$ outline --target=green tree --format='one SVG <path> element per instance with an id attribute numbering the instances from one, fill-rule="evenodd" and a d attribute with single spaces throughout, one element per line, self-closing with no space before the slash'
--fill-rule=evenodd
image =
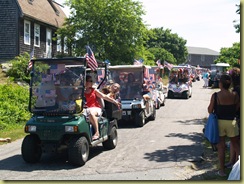
<path id="1" fill-rule="evenodd" d="M 215 61 L 215 63 L 220 63 L 218 62 L 226 63 L 230 64 L 231 69 L 233 67 L 239 67 L 240 69 L 240 64 L 238 62 L 240 59 L 240 43 L 234 43 L 232 47 L 228 48 L 221 48 L 220 52 L 220 56 Z"/>
<path id="2" fill-rule="evenodd" d="M 154 28 L 150 30 L 149 39 L 147 42 L 147 48 L 160 48 L 164 49 L 173 55 L 172 62 L 176 62 L 174 63 L 177 64 L 184 63 L 186 60 L 188 54 L 186 46 L 186 40 L 185 40 L 177 35 L 179 34 L 175 34 L 171 33 L 171 30 L 169 29 L 164 30 L 162 26 L 161 28 Z M 175 60 L 173 59 L 174 57 L 175 59 Z"/>
<path id="3" fill-rule="evenodd" d="M 135 57 L 140 54 L 147 36 L 147 30 L 144 24 L 141 16 L 145 14 L 142 8 L 141 2 L 130 0 L 102 0 L 104 1 L 96 0 L 67 0 L 67 4 L 71 10 L 71 14 L 66 23 L 65 27 L 57 32 L 63 36 L 74 37 L 76 41 L 73 42 L 73 38 L 67 39 L 74 43 L 73 44 L 75 55 L 84 55 L 85 51 L 85 45 L 90 45 L 97 59 L 105 60 L 106 59 L 110 60 L 112 64 L 127 63 L 131 63 Z"/>
<path id="4" fill-rule="evenodd" d="M 173 55 L 173 54 L 169 52 L 163 48 L 159 48 L 153 47 L 155 48 L 149 48 L 148 51 L 149 51 L 154 55 L 156 60 L 161 60 L 161 61 L 163 65 L 163 61 L 166 61 L 173 64 L 177 64 L 176 61 L 176 60 Z"/>
<path id="5" fill-rule="evenodd" d="M 235 23 L 234 26 L 236 30 L 236 33 L 240 33 L 240 20 L 234 20 L 233 22 Z M 236 13 L 239 15 L 240 15 L 240 5 L 236 5 L 237 7 Z"/>

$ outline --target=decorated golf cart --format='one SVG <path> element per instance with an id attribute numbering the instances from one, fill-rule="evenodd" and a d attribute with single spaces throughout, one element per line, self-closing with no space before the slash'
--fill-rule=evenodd
<path id="1" fill-rule="evenodd" d="M 74 165 L 83 166 L 89 157 L 90 147 L 96 146 L 97 144 L 101 143 L 105 149 L 112 149 L 116 147 L 117 143 L 117 120 L 121 118 L 122 111 L 112 104 L 106 101 L 102 116 L 98 117 L 99 130 L 100 134 L 100 138 L 96 140 L 92 140 L 93 133 L 94 133 L 88 117 L 83 114 L 85 110 L 85 99 L 84 94 L 85 82 L 85 78 L 88 73 L 92 76 L 94 80 L 97 79 L 97 74 L 87 67 L 86 59 L 83 57 L 78 58 L 50 59 L 38 59 L 32 60 L 33 65 L 31 73 L 29 108 L 30 112 L 33 114 L 31 118 L 25 125 L 25 131 L 27 134 L 22 143 L 21 151 L 23 159 L 29 163 L 35 163 L 40 161 L 42 154 L 66 152 L 68 156 L 68 162 Z M 107 65 L 103 62 L 98 62 L 98 67 L 107 70 Z"/>
<path id="2" fill-rule="evenodd" d="M 116 66 L 109 66 L 110 75 L 112 80 L 120 85 L 120 95 L 122 107 L 123 112 L 121 121 L 130 121 L 134 122 L 136 126 L 143 127 L 147 120 L 154 120 L 156 116 L 156 111 L 155 102 L 153 99 L 152 92 L 153 84 L 149 77 L 153 77 L 149 73 L 150 66 L 140 65 L 118 65 Z"/>
<path id="3" fill-rule="evenodd" d="M 168 93 L 167 97 L 170 98 L 178 97 L 179 98 L 183 98 L 187 99 L 192 96 L 192 89 L 191 72 L 191 68 L 190 68 L 186 66 L 174 66 L 171 70 L 169 74 L 169 78 Z"/>

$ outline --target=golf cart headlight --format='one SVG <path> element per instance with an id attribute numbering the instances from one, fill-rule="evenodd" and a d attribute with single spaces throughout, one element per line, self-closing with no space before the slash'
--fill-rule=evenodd
<path id="1" fill-rule="evenodd" d="M 30 125 L 28 126 L 26 126 L 25 129 L 26 132 L 36 132 L 36 126 Z"/>
<path id="2" fill-rule="evenodd" d="M 133 106 L 132 104 L 132 109 L 136 109 L 141 108 L 141 104 L 134 104 Z"/>
<path id="3" fill-rule="evenodd" d="M 78 126 L 65 126 L 65 132 L 78 132 Z"/>

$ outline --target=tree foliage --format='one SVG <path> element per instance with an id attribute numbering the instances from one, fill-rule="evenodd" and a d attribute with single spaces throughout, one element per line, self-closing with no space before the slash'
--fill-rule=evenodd
<path id="1" fill-rule="evenodd" d="M 148 51 L 152 53 L 154 55 L 155 59 L 156 60 L 160 60 L 162 63 L 163 65 L 163 61 L 166 61 L 173 64 L 177 64 L 176 61 L 176 60 L 173 55 L 173 54 L 164 49 L 165 48 L 159 48 L 155 47 L 153 48 L 149 48 Z"/>
<path id="2" fill-rule="evenodd" d="M 240 24 L 239 20 L 234 20 L 233 22 L 235 23 L 234 26 L 236 30 L 236 33 L 240 33 Z M 239 15 L 240 15 L 240 5 L 236 5 L 237 7 L 236 13 Z"/>
<path id="3" fill-rule="evenodd" d="M 164 30 L 162 26 L 161 28 L 154 28 L 150 30 L 151 32 L 150 36 L 149 34 L 149 39 L 147 42 L 147 48 L 161 48 L 170 53 L 173 55 L 173 58 L 169 56 L 172 60 L 176 64 L 184 63 L 186 60 L 188 54 L 187 51 L 186 44 L 186 40 L 185 40 L 177 35 L 179 34 L 175 34 L 171 33 L 171 30 L 169 29 Z"/>
<path id="4" fill-rule="evenodd" d="M 228 48 L 221 48 L 220 55 L 215 61 L 215 63 L 220 63 L 218 62 L 226 63 L 230 64 L 231 69 L 233 67 L 239 67 L 240 69 L 240 62 L 239 64 L 240 58 L 240 43 L 234 43 L 232 47 Z"/>
<path id="5" fill-rule="evenodd" d="M 96 57 L 97 58 L 103 60 L 107 59 L 111 61 L 111 64 L 126 63 L 131 63 L 137 54 L 138 55 L 143 48 L 144 42 L 147 36 L 147 30 L 143 22 L 141 17 L 144 13 L 141 2 L 129 0 L 105 0 L 101 1 L 97 0 L 67 0 L 67 4 L 71 10 L 71 15 L 67 20 L 64 28 L 59 30 L 58 33 L 64 36 L 69 36 L 68 42 L 73 44 L 75 55 L 85 55 L 85 45 L 90 45 Z"/>

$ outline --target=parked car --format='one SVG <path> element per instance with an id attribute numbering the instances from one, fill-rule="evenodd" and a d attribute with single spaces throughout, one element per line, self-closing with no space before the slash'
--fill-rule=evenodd
<path id="1" fill-rule="evenodd" d="M 34 163 L 39 162 L 43 153 L 56 153 L 65 152 L 68 156 L 68 162 L 74 165 L 81 166 L 85 164 L 89 157 L 90 148 L 101 143 L 105 149 L 112 149 L 116 147 L 118 138 L 117 127 L 118 129 L 117 121 L 122 117 L 122 110 L 108 102 L 105 103 L 104 112 L 98 119 L 100 138 L 96 140 L 91 140 L 94 132 L 88 117 L 83 114 L 85 110 L 85 99 L 84 95 L 85 77 L 88 73 L 96 79 L 96 73 L 91 71 L 86 65 L 86 59 L 82 57 L 80 58 L 50 59 L 38 59 L 32 60 L 33 65 L 31 73 L 29 110 L 33 115 L 25 126 L 25 132 L 29 135 L 26 135 L 22 143 L 21 149 L 21 153 L 24 160 L 29 163 Z M 106 64 L 100 61 L 98 66 L 107 69 Z"/>
<path id="2" fill-rule="evenodd" d="M 150 78 L 155 76 L 149 74 L 150 66 L 138 65 L 118 65 L 116 66 L 109 66 L 109 70 L 111 75 L 111 79 L 115 82 L 120 84 L 121 88 L 120 91 L 120 95 L 122 107 L 123 112 L 121 122 L 126 121 L 130 121 L 135 122 L 136 126 L 141 127 L 145 124 L 147 120 L 155 120 L 156 116 L 156 111 L 155 102 L 152 96 L 152 85 Z M 149 87 L 149 91 L 147 93 L 145 90 L 145 86 Z M 148 98 L 144 98 L 146 94 Z"/>

